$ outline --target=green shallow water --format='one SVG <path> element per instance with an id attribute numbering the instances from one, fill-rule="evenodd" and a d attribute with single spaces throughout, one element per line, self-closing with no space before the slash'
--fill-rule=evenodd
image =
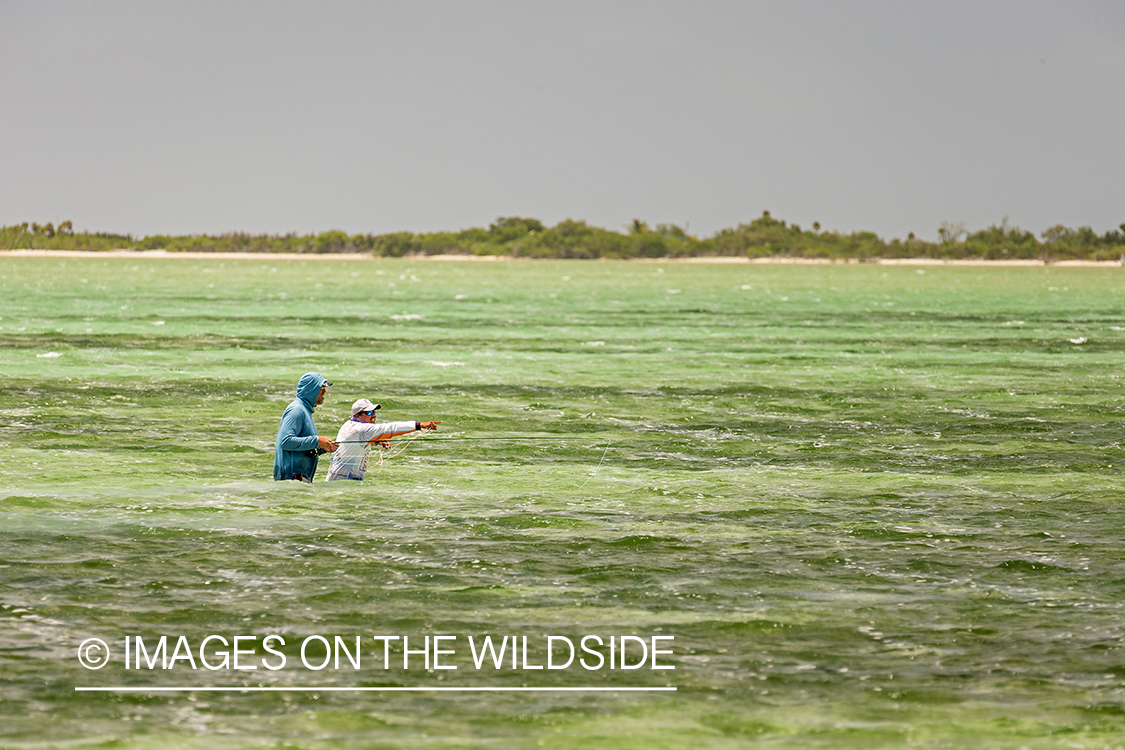
<path id="1" fill-rule="evenodd" d="M 591 262 L 439 263 L 413 261 L 54 259 L 0 259 L 0 446 L 0 747 L 407 747 L 1115 748 L 1125 746 L 1125 559 L 1121 495 L 1125 273 L 1117 269 L 706 265 Z M 365 483 L 298 485 L 269 482 L 276 423 L 302 372 L 321 370 L 335 383 L 316 420 L 332 436 L 358 396 L 382 402 L 385 419 L 443 419 L 442 432 L 410 446 Z M 535 665 L 545 636 L 674 636 L 672 670 L 472 670 L 466 637 L 528 635 Z M 125 636 L 184 636 L 195 645 L 208 635 L 284 635 L 289 666 L 277 671 L 125 670 L 119 650 Z M 366 641 L 361 670 L 293 666 L 305 636 L 454 635 L 458 670 L 381 669 L 382 646 Z M 328 692 L 323 687 L 670 687 L 677 692 Z M 263 685 L 309 688 L 281 693 L 86 693 L 75 686 Z M 119 651 L 104 670 L 83 670 L 75 652 L 91 636 Z M 494 436 L 538 437 L 527 441 L 465 440 Z"/>

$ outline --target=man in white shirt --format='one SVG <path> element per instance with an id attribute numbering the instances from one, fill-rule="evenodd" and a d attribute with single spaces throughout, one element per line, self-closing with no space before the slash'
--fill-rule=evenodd
<path id="1" fill-rule="evenodd" d="M 327 477 L 328 481 L 343 479 L 364 480 L 368 465 L 371 446 L 397 436 L 422 429 L 435 430 L 440 421 L 425 422 L 407 421 L 376 423 L 376 413 L 380 406 L 363 397 L 352 405 L 352 418 L 340 428 L 336 441 L 338 448 L 332 455 L 332 461 Z"/>

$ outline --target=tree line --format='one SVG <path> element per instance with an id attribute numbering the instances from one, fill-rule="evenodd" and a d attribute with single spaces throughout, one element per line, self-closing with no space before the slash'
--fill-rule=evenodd
<path id="1" fill-rule="evenodd" d="M 775 218 L 766 210 L 760 217 L 702 239 L 687 233 L 685 228 L 670 224 L 651 225 L 637 218 L 623 233 L 592 226 L 581 220 L 566 219 L 549 228 L 535 218 L 500 217 L 487 228 L 476 227 L 454 232 L 366 234 L 350 235 L 337 229 L 317 234 L 256 235 L 245 233 L 173 236 L 153 235 L 138 238 L 122 234 L 75 232 L 71 220 L 55 225 L 28 223 L 0 227 L 0 249 L 47 249 L 88 251 L 121 249 L 138 250 L 163 249 L 172 252 L 329 253 L 366 253 L 386 257 L 429 255 L 502 256 L 524 258 L 670 258 L 718 256 L 758 258 L 806 258 L 840 260 L 868 260 L 898 258 L 1068 260 L 1125 260 L 1125 224 L 1100 236 L 1089 227 L 1074 229 L 1057 224 L 1038 235 L 1003 222 L 970 234 L 962 224 L 942 223 L 936 243 L 920 239 L 912 233 L 905 239 L 886 240 L 867 230 L 847 234 L 824 230 L 815 221 L 809 229 Z"/>

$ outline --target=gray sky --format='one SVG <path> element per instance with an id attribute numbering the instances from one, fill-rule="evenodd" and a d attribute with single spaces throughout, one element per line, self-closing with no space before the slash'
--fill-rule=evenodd
<path id="1" fill-rule="evenodd" d="M 1014 2 L 532 2 L 57 2 L 0 0 L 0 224 L 73 220 L 78 230 L 153 233 L 429 231 L 487 225 L 498 216 L 533 216 L 551 224 L 568 217 L 619 230 L 632 219 L 681 224 L 700 237 L 754 218 L 764 210 L 801 225 L 933 238 L 942 220 L 982 228 L 1003 218 L 1037 233 L 1057 223 L 1106 231 L 1125 221 L 1125 2 Z"/>

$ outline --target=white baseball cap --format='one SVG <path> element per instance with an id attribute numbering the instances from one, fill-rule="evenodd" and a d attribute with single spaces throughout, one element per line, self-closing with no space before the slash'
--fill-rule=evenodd
<path id="1" fill-rule="evenodd" d="M 365 398 L 362 398 L 353 403 L 351 410 L 353 416 L 363 411 L 371 411 L 380 409 L 380 405 L 372 403 L 371 401 Z"/>

